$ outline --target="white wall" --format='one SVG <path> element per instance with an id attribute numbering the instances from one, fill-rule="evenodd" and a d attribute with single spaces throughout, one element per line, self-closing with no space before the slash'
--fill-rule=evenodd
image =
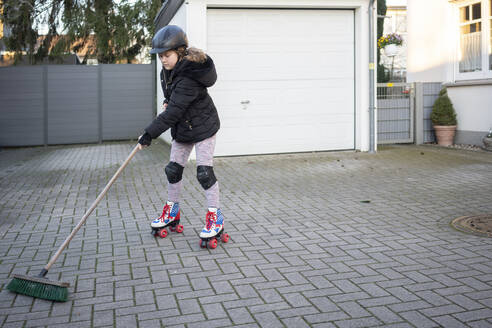
<path id="1" fill-rule="evenodd" d="M 206 13 L 207 7 L 254 7 L 259 8 L 263 7 L 274 8 L 348 8 L 355 9 L 356 59 L 356 116 L 356 149 L 364 151 L 369 150 L 369 80 L 368 64 L 369 60 L 368 49 L 368 6 L 369 0 L 316 0 L 314 1 L 284 0 L 188 0 L 187 8 L 188 35 L 193 44 L 200 48 L 206 50 L 207 42 L 206 37 L 207 26 Z"/>
<path id="2" fill-rule="evenodd" d="M 176 24 L 185 28 L 191 45 L 207 51 L 207 7 L 252 7 L 259 8 L 263 7 L 274 8 L 345 8 L 355 9 L 356 59 L 355 65 L 356 73 L 356 123 L 356 149 L 363 151 L 369 150 L 369 63 L 368 7 L 369 0 L 246 0 L 188 0 L 183 5 L 180 10 L 170 24 Z M 170 141 L 170 135 L 166 133 L 163 140 Z M 376 20 L 374 20 L 374 29 L 376 32 Z M 162 104 L 162 99 L 158 98 L 158 103 Z M 377 50 L 375 46 L 374 53 L 375 59 Z M 376 89 L 373 95 L 376 99 Z"/>
<path id="3" fill-rule="evenodd" d="M 492 129 L 492 111 L 490 108 L 492 105 L 492 85 L 478 85 L 476 86 L 447 87 L 448 94 L 453 104 L 457 114 L 458 124 L 458 130 L 471 131 L 488 132 L 491 127 Z"/>
<path id="4" fill-rule="evenodd" d="M 492 85 L 455 85 L 455 65 L 459 33 L 457 24 L 458 19 L 454 4 L 446 0 L 410 0 L 407 7 L 408 36 L 407 41 L 408 48 L 407 69 L 407 82 L 437 82 L 450 83 L 452 87 L 448 87 L 448 93 L 457 113 L 458 132 L 467 137 L 462 139 L 474 144 L 473 140 L 478 135 L 487 131 L 492 125 L 492 113 L 490 109 L 492 102 Z"/>
<path id="5" fill-rule="evenodd" d="M 407 40 L 407 82 L 444 82 L 453 80 L 453 62 L 454 58 L 456 41 L 453 20 L 453 6 L 446 0 L 413 0 L 408 2 L 407 9 L 407 27 L 408 31 Z"/>
<path id="6" fill-rule="evenodd" d="M 386 0 L 386 4 L 388 7 L 393 6 L 406 6 L 407 4 L 407 0 Z M 410 0 L 413 1 L 415 0 Z"/>

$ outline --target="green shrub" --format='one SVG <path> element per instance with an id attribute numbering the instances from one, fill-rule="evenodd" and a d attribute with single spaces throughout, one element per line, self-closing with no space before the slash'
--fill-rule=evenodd
<path id="1" fill-rule="evenodd" d="M 446 88 L 443 88 L 440 92 L 438 97 L 435 102 L 433 106 L 432 112 L 430 117 L 433 125 L 438 125 L 451 126 L 457 124 L 456 115 L 453 105 L 449 97 L 448 97 Z"/>

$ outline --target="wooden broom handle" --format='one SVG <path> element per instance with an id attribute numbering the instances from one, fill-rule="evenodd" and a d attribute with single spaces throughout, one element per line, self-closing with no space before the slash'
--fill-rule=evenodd
<path id="1" fill-rule="evenodd" d="M 47 264 L 46 264 L 44 268 L 47 272 L 50 268 L 56 261 L 63 251 L 68 245 L 76 233 L 78 232 L 89 216 L 97 206 L 102 199 L 115 181 L 119 176 L 123 170 L 134 156 L 141 148 L 141 147 L 138 143 L 133 150 L 108 183 L 93 203 L 90 208 L 86 211 L 84 215 L 80 221 L 70 234 Z"/>

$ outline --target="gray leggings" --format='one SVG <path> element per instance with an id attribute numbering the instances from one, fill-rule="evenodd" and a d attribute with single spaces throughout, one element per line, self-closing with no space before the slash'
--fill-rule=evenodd
<path id="1" fill-rule="evenodd" d="M 213 136 L 197 143 L 180 143 L 174 140 L 172 141 L 170 161 L 175 162 L 185 167 L 186 163 L 193 148 L 195 146 L 196 156 L 196 162 L 197 166 L 202 165 L 213 166 L 213 157 L 216 140 L 216 135 Z M 218 180 L 214 185 L 205 191 L 208 205 L 209 208 L 219 208 L 219 184 Z M 174 184 L 168 183 L 168 201 L 173 202 L 179 202 L 182 186 L 182 180 Z"/>

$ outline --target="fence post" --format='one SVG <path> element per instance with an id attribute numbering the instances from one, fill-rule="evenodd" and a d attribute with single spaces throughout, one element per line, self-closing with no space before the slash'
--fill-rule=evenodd
<path id="1" fill-rule="evenodd" d="M 44 147 L 48 146 L 48 65 L 43 65 L 42 75 L 43 91 L 43 129 Z"/>
<path id="2" fill-rule="evenodd" d="M 414 92 L 415 104 L 415 144 L 423 144 L 424 140 L 424 107 L 423 86 L 423 82 L 415 82 L 415 94 Z"/>
<path id="3" fill-rule="evenodd" d="M 103 121 L 102 104 L 102 74 L 102 67 L 103 65 L 99 63 L 98 66 L 97 82 L 98 94 L 98 132 L 99 138 L 98 136 L 98 141 L 101 145 L 103 137 L 103 133 L 102 128 L 103 124 L 102 119 Z"/>

